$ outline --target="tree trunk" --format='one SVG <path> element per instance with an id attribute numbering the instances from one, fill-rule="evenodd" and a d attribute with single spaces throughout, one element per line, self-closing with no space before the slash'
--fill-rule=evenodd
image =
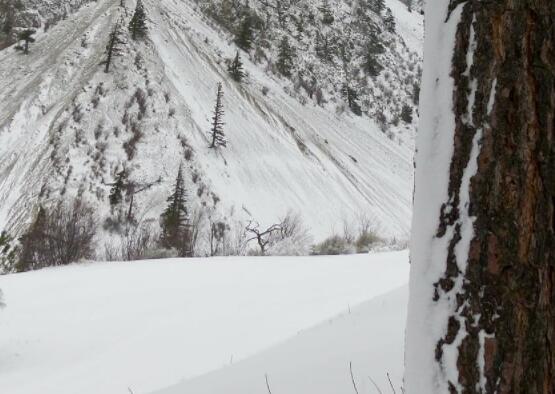
<path id="1" fill-rule="evenodd" d="M 442 40 L 437 34 L 445 32 L 444 40 L 451 38 L 451 48 L 439 53 L 450 57 L 451 72 L 447 78 L 426 68 L 432 60 L 426 59 L 424 83 L 422 118 L 416 163 L 415 215 L 411 251 L 411 295 L 407 333 L 407 393 L 497 393 L 554 394 L 555 387 L 555 2 L 551 0 L 451 0 L 443 16 L 427 21 L 426 56 L 432 53 L 431 46 Z M 432 186 L 437 189 L 431 199 L 439 203 L 434 211 L 427 210 L 431 182 L 424 177 L 434 177 L 432 164 L 442 164 L 449 170 L 444 183 L 438 181 Z M 449 160 L 441 163 L 439 146 L 451 149 Z M 439 111 L 441 97 L 450 102 L 449 113 Z M 428 1 L 426 16 L 437 11 L 437 1 Z M 450 141 L 450 145 L 439 145 L 439 138 Z M 424 215 L 436 216 L 436 222 L 427 220 Z"/>

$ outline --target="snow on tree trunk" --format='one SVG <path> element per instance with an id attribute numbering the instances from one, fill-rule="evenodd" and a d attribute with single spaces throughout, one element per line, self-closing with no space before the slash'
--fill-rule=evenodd
<path id="1" fill-rule="evenodd" d="M 497 1 L 493 2 L 452 0 L 448 1 L 429 1 L 426 7 L 425 61 L 421 99 L 421 121 L 417 144 L 415 197 L 411 251 L 411 290 L 406 341 L 406 389 L 407 394 L 460 393 L 555 393 L 555 27 L 555 8 L 551 0 Z"/>

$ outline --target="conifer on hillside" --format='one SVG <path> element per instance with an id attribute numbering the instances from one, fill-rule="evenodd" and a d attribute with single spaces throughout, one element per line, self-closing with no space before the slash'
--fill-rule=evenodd
<path id="1" fill-rule="evenodd" d="M 112 31 L 109 36 L 109 40 L 106 49 L 106 59 L 103 63 L 105 66 L 105 72 L 108 73 L 110 69 L 114 57 L 121 56 L 123 52 L 121 45 L 122 46 L 124 42 L 121 36 L 121 23 L 118 21 L 114 26 Z"/>
<path id="2" fill-rule="evenodd" d="M 118 173 L 110 191 L 109 198 L 110 206 L 113 208 L 121 203 L 123 199 L 123 189 L 125 188 L 127 180 L 127 173 L 125 169 L 124 169 Z"/>
<path id="3" fill-rule="evenodd" d="M 236 34 L 235 41 L 236 45 L 243 49 L 243 50 L 248 51 L 252 48 L 253 36 L 253 21 L 251 16 L 248 13 L 241 22 L 239 29 Z"/>
<path id="4" fill-rule="evenodd" d="M 322 22 L 326 25 L 331 25 L 334 21 L 334 17 L 333 12 L 329 3 L 329 0 L 323 0 L 323 2 L 320 8 L 320 12 L 322 13 Z"/>
<path id="5" fill-rule="evenodd" d="M 240 56 L 239 51 L 237 51 L 234 60 L 230 63 L 228 67 L 228 71 L 232 78 L 236 81 L 240 83 L 243 79 L 245 76 L 245 74 L 243 70 L 243 65 Z"/>
<path id="6" fill-rule="evenodd" d="M 223 105 L 223 94 L 222 83 L 220 82 L 217 86 L 217 94 L 215 107 L 214 112 L 212 119 L 212 127 L 210 133 L 211 139 L 210 148 L 225 147 L 227 143 L 225 137 L 223 129 L 224 124 L 222 119 L 224 114 Z"/>
<path id="7" fill-rule="evenodd" d="M 395 18 L 390 8 L 387 8 L 386 14 L 384 18 L 384 23 L 387 30 L 391 33 L 395 33 L 396 29 L 396 25 Z"/>
<path id="8" fill-rule="evenodd" d="M 360 116 L 362 115 L 362 110 L 359 103 L 358 102 L 358 93 L 351 87 L 347 84 L 344 84 L 342 90 L 343 97 L 344 97 L 347 102 L 348 105 L 351 110 L 355 115 Z"/>
<path id="9" fill-rule="evenodd" d="M 167 199 L 168 205 L 161 216 L 161 226 L 162 232 L 160 240 L 161 245 L 165 248 L 171 249 L 175 249 L 178 253 L 180 257 L 190 257 L 192 254 L 190 217 L 187 206 L 187 197 L 183 172 L 183 166 L 180 165 L 172 193 Z"/>
<path id="10" fill-rule="evenodd" d="M 17 51 L 18 50 L 22 51 L 26 56 L 29 52 L 29 46 L 30 44 L 35 42 L 35 38 L 33 36 L 36 32 L 35 30 L 31 29 L 26 29 L 19 33 L 18 38 L 21 41 L 23 41 L 23 45 L 18 45 L 15 47 Z"/>
<path id="11" fill-rule="evenodd" d="M 146 14 L 142 0 L 138 0 L 137 2 L 135 11 L 129 25 L 129 31 L 130 29 L 132 39 L 135 40 L 145 38 L 148 32 L 148 29 L 146 23 Z"/>
<path id="12" fill-rule="evenodd" d="M 284 36 L 281 41 L 279 45 L 278 59 L 276 63 L 276 66 L 278 70 L 283 76 L 288 77 L 292 76 L 293 64 L 294 52 L 290 44 L 287 36 Z"/>

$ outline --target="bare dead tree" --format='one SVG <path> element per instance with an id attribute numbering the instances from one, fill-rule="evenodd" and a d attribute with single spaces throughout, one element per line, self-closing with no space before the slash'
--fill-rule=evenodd
<path id="1" fill-rule="evenodd" d="M 261 255 L 265 255 L 267 246 L 273 241 L 272 236 L 282 230 L 282 224 L 274 224 L 264 230 L 260 230 L 260 225 L 258 222 L 250 220 L 248 224 L 245 229 L 247 233 L 252 234 L 251 238 L 248 238 L 246 242 L 248 243 L 251 241 L 255 240 L 260 248 Z"/>

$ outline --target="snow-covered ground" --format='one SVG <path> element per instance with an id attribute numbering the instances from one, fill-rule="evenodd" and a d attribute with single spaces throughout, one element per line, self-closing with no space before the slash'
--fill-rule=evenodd
<path id="1" fill-rule="evenodd" d="M 385 393 L 391 393 L 388 373 L 396 392 L 401 392 L 403 372 L 403 352 L 406 306 L 408 295 L 408 287 L 405 286 L 366 302 L 352 310 L 302 333 L 288 341 L 239 363 L 157 392 L 154 394 L 212 394 L 216 393 L 237 394 L 267 394 L 266 377 L 272 393 L 303 394 L 327 394 L 354 393 L 353 378 L 359 393 L 379 393 L 378 388 Z"/>
<path id="2" fill-rule="evenodd" d="M 370 376 L 384 389 L 388 371 L 398 387 L 402 373 L 403 332 L 406 303 L 406 290 L 399 290 L 357 308 L 358 304 L 404 286 L 408 280 L 408 257 L 406 252 L 331 257 L 227 258 L 84 264 L 0 277 L 0 287 L 4 291 L 7 308 L 0 312 L 0 387 L 3 394 L 108 394 L 127 393 L 130 387 L 135 394 L 152 392 L 233 364 L 212 375 L 201 377 L 168 392 L 215 393 L 225 386 L 226 392 L 246 394 L 264 391 L 266 373 L 275 392 L 300 393 L 318 387 L 318 393 L 351 392 L 348 362 L 353 362 L 353 371 L 361 393 L 369 392 Z M 292 339 L 253 358 L 247 358 L 292 337 Z M 297 333 L 318 324 L 316 328 Z"/>

